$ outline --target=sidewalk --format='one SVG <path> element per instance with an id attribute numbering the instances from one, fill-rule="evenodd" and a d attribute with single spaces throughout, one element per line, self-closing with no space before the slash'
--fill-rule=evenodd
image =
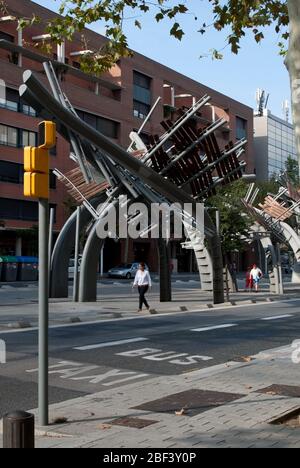
<path id="1" fill-rule="evenodd" d="M 137 312 L 138 298 L 136 293 L 128 292 L 126 288 L 118 288 L 118 296 L 110 294 L 100 295 L 97 302 L 81 303 L 75 303 L 69 299 L 51 299 L 49 320 L 50 326 L 84 322 L 90 322 L 123 318 L 138 317 L 145 315 L 149 315 L 149 311 Z M 196 288 L 189 288 L 173 290 L 173 302 L 160 303 L 158 287 L 154 286 L 153 291 L 147 295 L 151 308 L 150 314 L 163 314 L 168 313 L 198 311 L 210 309 L 216 309 L 269 301 L 286 300 L 299 297 L 299 284 L 297 288 L 289 289 L 284 296 L 277 296 L 261 290 L 258 294 L 245 292 L 230 294 L 230 302 L 213 306 L 211 295 Z M 38 323 L 38 300 L 32 300 L 25 302 L 16 299 L 15 303 L 0 304 L 0 330 L 36 327 Z"/>
<path id="2" fill-rule="evenodd" d="M 37 428 L 36 446 L 41 448 L 52 447 L 79 447 L 130 448 L 139 447 L 176 448 L 233 447 L 248 448 L 253 447 L 300 448 L 300 428 L 286 425 L 271 425 L 270 421 L 300 407 L 300 364 L 293 364 L 291 357 L 294 348 L 288 347 L 258 354 L 252 362 L 234 362 L 175 376 L 153 378 L 142 383 L 129 385 L 57 404 L 51 406 L 50 414 L 52 420 L 67 418 L 67 422 L 63 424 L 54 424 L 46 428 Z M 281 389 L 271 386 L 279 384 L 290 386 Z M 148 403 L 147 408 L 137 408 Z M 156 400 L 168 397 L 164 402 Z M 189 392 L 183 395 L 176 395 L 182 392 Z"/>

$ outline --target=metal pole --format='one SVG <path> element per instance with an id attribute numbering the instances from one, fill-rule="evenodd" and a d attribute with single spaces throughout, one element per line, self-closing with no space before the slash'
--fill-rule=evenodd
<path id="1" fill-rule="evenodd" d="M 216 210 L 216 231 L 218 236 L 220 236 L 220 211 L 218 210 Z"/>
<path id="2" fill-rule="evenodd" d="M 103 277 L 104 271 L 104 243 L 101 249 L 100 264 L 100 276 Z"/>
<path id="3" fill-rule="evenodd" d="M 280 245 L 281 244 L 277 243 L 277 257 L 278 267 L 279 285 L 279 291 L 278 291 L 280 295 L 282 295 L 284 294 L 283 283 L 282 269 L 281 262 L 281 256 Z"/>
<path id="4" fill-rule="evenodd" d="M 74 272 L 73 293 L 73 300 L 74 302 L 78 302 L 78 297 L 79 275 L 79 254 L 80 232 L 80 207 L 77 207 L 76 227 L 75 244 L 75 253 Z"/>
<path id="5" fill-rule="evenodd" d="M 55 209 L 51 207 L 50 212 L 50 217 L 49 232 L 49 236 L 48 255 L 48 260 L 49 288 L 50 290 L 51 272 L 51 261 L 52 253 L 53 237 L 54 217 L 55 213 Z"/>
<path id="6" fill-rule="evenodd" d="M 44 426 L 48 425 L 49 416 L 48 413 L 48 331 L 49 309 L 49 299 L 48 264 L 48 248 L 49 226 L 49 201 L 46 199 L 39 199 L 39 421 L 40 425 Z"/>

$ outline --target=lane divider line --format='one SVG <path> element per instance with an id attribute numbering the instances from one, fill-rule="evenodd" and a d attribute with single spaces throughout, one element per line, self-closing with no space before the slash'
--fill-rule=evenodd
<path id="1" fill-rule="evenodd" d="M 263 318 L 260 320 L 267 321 L 276 320 L 280 319 L 293 317 L 295 315 L 289 314 L 284 314 L 286 315 L 272 316 Z"/>
<path id="2" fill-rule="evenodd" d="M 95 344 L 78 347 L 74 347 L 73 349 L 82 351 L 102 348 L 115 346 L 132 343 L 144 341 L 148 341 L 148 338 L 140 337 L 139 338 L 135 338 L 117 341 L 110 342 L 106 342 Z"/>
<path id="3" fill-rule="evenodd" d="M 202 332 L 215 330 L 229 328 L 239 326 L 236 324 L 224 324 L 222 325 L 215 326 L 200 328 L 193 329 L 190 331 L 198 332 Z"/>

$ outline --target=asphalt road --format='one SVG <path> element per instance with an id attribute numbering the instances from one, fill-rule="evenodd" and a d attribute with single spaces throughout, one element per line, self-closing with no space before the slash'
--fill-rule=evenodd
<path id="1" fill-rule="evenodd" d="M 254 355 L 261 351 L 289 344 L 300 337 L 300 299 L 277 303 L 263 304 L 214 311 L 170 314 L 162 316 L 148 316 L 105 321 L 88 324 L 77 324 L 51 327 L 50 332 L 50 402 L 56 402 L 116 387 L 122 393 L 122 386 L 129 383 L 136 384 L 157 375 L 166 377 L 216 365 L 247 356 Z M 7 364 L 0 364 L 0 416 L 13 409 L 30 409 L 37 406 L 37 330 L 19 331 L 0 332 L 0 339 L 5 341 L 7 352 Z"/>

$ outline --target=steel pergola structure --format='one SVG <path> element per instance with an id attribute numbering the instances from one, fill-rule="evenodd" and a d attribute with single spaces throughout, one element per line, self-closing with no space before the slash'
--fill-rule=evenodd
<path id="1" fill-rule="evenodd" d="M 86 222 L 94 218 L 95 223 L 91 230 L 84 250 L 80 278 L 80 300 L 94 300 L 97 268 L 95 253 L 103 246 L 96 234 L 96 226 L 110 209 L 116 206 L 120 195 L 128 195 L 129 203 L 140 198 L 149 203 L 181 204 L 203 202 L 210 196 L 216 193 L 216 188 L 221 185 L 226 185 L 242 177 L 246 163 L 240 159 L 247 141 L 243 140 L 236 143 L 228 143 L 224 149 L 220 149 L 215 132 L 227 122 L 223 118 L 204 126 L 197 125 L 197 116 L 202 107 L 211 99 L 206 94 L 188 110 L 180 110 L 177 121 L 166 120 L 162 122 L 164 134 L 151 136 L 149 148 L 144 146 L 137 133 L 132 135 L 132 143 L 127 151 L 81 120 L 65 94 L 62 90 L 52 64 L 47 62 L 44 67 L 52 93 L 47 90 L 35 74 L 29 70 L 24 73 L 23 79 L 24 83 L 20 88 L 20 96 L 44 118 L 55 121 L 62 136 L 70 142 L 72 159 L 76 162 L 88 195 L 93 199 L 84 196 L 78 188 L 66 175 L 56 171 L 56 175 L 72 189 L 82 204 L 82 211 Z M 215 303 L 224 302 L 223 269 L 221 243 L 213 222 L 205 210 L 205 222 L 204 233 L 208 243 L 213 268 L 212 289 Z M 74 220 L 72 216 L 67 222 L 54 249 L 52 260 L 52 296 L 60 295 L 59 289 L 66 281 L 68 255 L 62 251 L 74 234 Z M 193 214 L 183 220 L 191 238 L 196 239 L 196 244 L 203 243 L 204 239 Z M 135 157 L 133 153 L 136 142 L 141 145 L 140 157 Z M 105 199 L 105 209 L 98 211 L 99 201 Z"/>

